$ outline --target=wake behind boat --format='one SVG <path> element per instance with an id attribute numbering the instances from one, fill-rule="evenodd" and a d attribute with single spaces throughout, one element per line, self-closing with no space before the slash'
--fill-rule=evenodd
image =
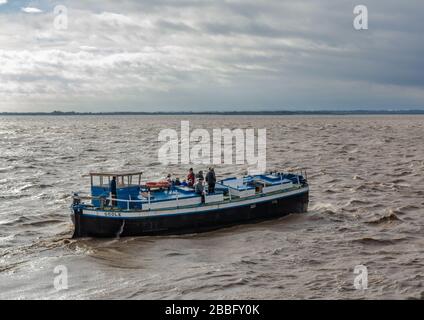
<path id="1" fill-rule="evenodd" d="M 170 234 L 197 233 L 235 225 L 282 217 L 291 213 L 302 213 L 307 211 L 309 198 L 309 188 L 305 173 L 298 174 L 277 172 L 258 175 L 250 175 L 238 178 L 230 177 L 216 182 L 215 190 L 210 193 L 206 192 L 199 194 L 191 187 L 176 185 L 163 181 L 141 183 L 142 172 L 101 172 L 89 174 L 91 181 L 91 196 L 83 196 L 77 193 L 73 194 L 72 219 L 75 228 L 73 237 L 101 237 L 134 236 Z M 111 193 L 111 180 L 116 180 L 116 195 Z"/>

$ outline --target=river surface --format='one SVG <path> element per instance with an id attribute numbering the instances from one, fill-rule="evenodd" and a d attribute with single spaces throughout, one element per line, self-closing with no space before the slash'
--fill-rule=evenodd
<path id="1" fill-rule="evenodd" d="M 188 116 L 69 116 L 35 117 L 0 117 L 0 299 L 313 299 L 424 299 L 424 116 L 418 116 Z M 169 172 L 181 177 L 186 174 L 187 165 L 165 166 L 158 161 L 159 130 L 170 128 L 179 131 L 181 120 L 189 120 L 191 128 L 203 128 L 211 131 L 215 128 L 267 128 L 267 169 L 286 170 L 306 169 L 311 187 L 309 212 L 262 223 L 234 227 L 207 233 L 176 236 L 104 239 L 71 239 L 73 227 L 69 215 L 70 195 L 73 190 L 89 191 L 89 180 L 82 176 L 92 170 L 142 170 L 146 180 L 164 176 Z M 217 177 L 245 174 L 247 165 L 216 165 Z M 365 265 L 368 275 L 368 288 L 363 290 L 354 289 L 355 266 Z M 67 275 L 67 290 L 62 280 L 55 288 L 55 277 Z M 208 167 L 194 165 L 196 171 Z"/>

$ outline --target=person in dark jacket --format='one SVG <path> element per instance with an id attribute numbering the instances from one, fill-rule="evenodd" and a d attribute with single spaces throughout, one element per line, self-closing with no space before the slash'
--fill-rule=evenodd
<path id="1" fill-rule="evenodd" d="M 206 176 L 206 181 L 208 184 L 208 193 L 210 194 L 215 192 L 216 176 L 214 170 L 215 169 L 211 167 L 210 169 L 209 167 L 209 171 Z"/>
<path id="2" fill-rule="evenodd" d="M 116 200 L 117 192 L 116 177 L 114 176 L 111 181 L 110 184 L 110 189 L 111 197 Z M 114 206 L 116 205 L 116 201 L 114 200 L 112 200 L 111 205 Z"/>
<path id="3" fill-rule="evenodd" d="M 180 186 L 181 184 L 180 178 L 178 176 L 175 180 L 175 186 Z"/>
<path id="4" fill-rule="evenodd" d="M 199 180 L 204 180 L 204 177 L 202 169 L 201 171 L 199 171 L 196 178 Z"/>

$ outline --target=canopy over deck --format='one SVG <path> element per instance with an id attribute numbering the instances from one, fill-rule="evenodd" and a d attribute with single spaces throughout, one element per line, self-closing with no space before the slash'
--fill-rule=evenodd
<path id="1" fill-rule="evenodd" d="M 117 183 L 120 188 L 126 187 L 128 188 L 135 185 L 139 186 L 141 182 L 141 178 L 142 172 L 140 171 L 134 171 L 128 172 L 121 171 L 121 172 L 118 171 L 114 172 L 91 172 L 84 176 L 90 177 L 91 181 L 91 186 L 101 187 L 102 188 L 106 187 L 109 188 L 112 178 L 116 176 Z M 133 184 L 133 177 L 138 180 L 138 184 Z"/>
<path id="2" fill-rule="evenodd" d="M 135 171 L 131 172 L 91 172 L 85 176 L 91 176 L 91 177 L 95 176 L 108 177 L 113 177 L 132 176 L 141 175 L 144 173 L 140 171 Z"/>

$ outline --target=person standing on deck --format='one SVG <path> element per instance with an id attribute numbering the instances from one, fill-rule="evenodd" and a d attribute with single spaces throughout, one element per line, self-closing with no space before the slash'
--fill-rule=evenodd
<path id="1" fill-rule="evenodd" d="M 168 181 L 169 186 L 168 184 L 168 188 L 167 190 L 169 194 L 173 189 L 174 187 L 174 180 L 173 182 L 171 174 L 168 174 L 165 180 L 167 183 Z"/>
<path id="2" fill-rule="evenodd" d="M 202 195 L 204 191 L 203 180 L 204 179 L 198 179 L 197 183 L 195 185 L 195 193 L 198 194 Z"/>
<path id="3" fill-rule="evenodd" d="M 203 170 L 199 171 L 197 175 L 197 179 L 205 180 L 204 179 L 203 171 L 201 171 Z"/>
<path id="4" fill-rule="evenodd" d="M 116 177 L 114 176 L 111 181 L 110 184 L 110 189 L 111 197 L 114 199 L 116 199 L 117 195 L 117 188 L 116 181 Z M 112 200 L 111 205 L 114 206 L 116 205 L 116 201 L 114 200 Z"/>
<path id="5" fill-rule="evenodd" d="M 205 196 L 203 183 L 204 179 L 200 177 L 195 185 L 195 193 L 201 195 L 202 203 L 205 203 Z"/>
<path id="6" fill-rule="evenodd" d="M 193 187 L 195 183 L 195 176 L 193 170 L 193 168 L 190 168 L 189 171 L 189 173 L 187 177 L 187 182 L 189 187 Z"/>
<path id="7" fill-rule="evenodd" d="M 213 167 L 210 167 L 208 172 L 206 176 L 206 181 L 208 184 L 208 193 L 211 194 L 215 192 L 216 176 Z"/>

